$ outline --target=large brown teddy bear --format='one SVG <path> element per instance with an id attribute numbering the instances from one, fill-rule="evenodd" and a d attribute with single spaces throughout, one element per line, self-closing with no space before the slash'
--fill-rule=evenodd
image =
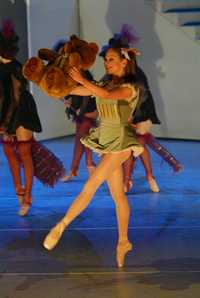
<path id="1" fill-rule="evenodd" d="M 89 43 L 85 41 L 80 39 L 76 36 L 72 35 L 67 43 L 57 52 L 52 50 L 46 49 L 40 49 L 38 52 L 38 57 L 33 57 L 26 61 L 23 67 L 23 75 L 29 80 L 34 82 L 41 88 L 43 92 L 52 97 L 56 98 L 60 98 L 64 96 L 69 94 L 70 92 L 77 84 L 68 74 L 69 68 L 75 66 L 79 69 L 85 70 L 90 68 L 95 61 L 98 51 L 98 47 L 96 43 Z M 46 65 L 43 60 L 47 61 Z"/>

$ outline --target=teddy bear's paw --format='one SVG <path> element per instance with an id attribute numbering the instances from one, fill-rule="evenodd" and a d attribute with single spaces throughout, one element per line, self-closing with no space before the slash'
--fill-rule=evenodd
<path id="1" fill-rule="evenodd" d="M 27 60 L 23 66 L 23 73 L 24 77 L 36 83 L 38 83 L 41 79 L 44 73 L 45 67 L 45 66 L 43 62 L 40 58 L 34 57 L 33 57 L 28 60 Z"/>
<path id="2" fill-rule="evenodd" d="M 49 66 L 46 72 L 42 78 L 39 85 L 40 87 L 47 95 L 58 98 L 62 96 L 59 95 L 62 93 L 63 87 L 65 85 L 65 81 L 66 79 L 62 71 L 62 70 L 57 67 L 53 66 Z"/>
<path id="3" fill-rule="evenodd" d="M 61 98 L 69 94 L 74 88 L 77 84 L 69 75 L 64 75 L 63 71 L 59 68 L 54 66 L 49 66 L 47 70 L 39 84 L 40 87 L 43 91 L 45 93 L 49 96 L 55 98 Z"/>

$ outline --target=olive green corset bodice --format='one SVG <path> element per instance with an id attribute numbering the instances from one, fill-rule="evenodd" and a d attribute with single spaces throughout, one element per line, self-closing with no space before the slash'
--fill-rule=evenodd
<path id="1" fill-rule="evenodd" d="M 100 122 L 98 127 L 91 129 L 89 135 L 81 139 L 81 142 L 87 147 L 88 147 L 94 151 L 101 153 L 118 152 L 129 149 L 131 148 L 134 152 L 135 157 L 142 152 L 142 148 L 136 137 L 132 128 L 129 124 L 129 120 L 132 113 L 135 109 L 136 105 L 138 101 L 138 93 L 135 98 L 131 97 L 125 100 L 111 100 L 100 98 L 96 98 L 96 103 Z"/>
<path id="2" fill-rule="evenodd" d="M 137 98 L 133 101 L 129 102 L 124 100 L 111 100 L 99 98 L 96 98 L 96 100 L 97 108 L 101 124 L 103 122 L 107 123 L 120 124 L 124 125 L 128 124 L 128 121 L 131 115 L 134 110 L 137 103 Z"/>

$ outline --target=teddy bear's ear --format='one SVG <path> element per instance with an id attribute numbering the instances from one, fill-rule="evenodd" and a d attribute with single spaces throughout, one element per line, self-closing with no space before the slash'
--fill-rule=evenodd
<path id="1" fill-rule="evenodd" d="M 98 53 L 99 49 L 98 45 L 95 43 L 91 43 L 93 42 L 89 43 L 88 45 L 93 51 L 95 55 Z"/>
<path id="2" fill-rule="evenodd" d="M 65 44 L 62 49 L 61 54 L 64 54 L 62 53 L 67 54 L 72 52 L 72 47 L 73 49 L 72 44 L 73 43 L 69 42 Z"/>
<path id="3" fill-rule="evenodd" d="M 95 61 L 97 52 L 98 52 L 98 46 L 94 43 L 88 43 L 87 46 L 81 48 L 81 52 L 80 54 L 82 58 L 82 68 L 84 69 L 88 69 L 92 66 Z"/>
<path id="4" fill-rule="evenodd" d="M 71 41 L 75 40 L 80 39 L 74 34 L 70 36 L 70 41 Z"/>
<path id="5" fill-rule="evenodd" d="M 73 47 L 73 51 L 76 51 L 78 47 L 79 49 L 81 48 L 88 45 L 89 44 L 85 41 L 81 39 L 75 35 L 72 35 L 70 39 Z"/>
<path id="6" fill-rule="evenodd" d="M 38 51 L 38 55 L 40 59 L 45 60 L 50 62 L 54 62 L 59 55 L 57 52 L 49 49 L 44 48 L 39 50 Z"/>

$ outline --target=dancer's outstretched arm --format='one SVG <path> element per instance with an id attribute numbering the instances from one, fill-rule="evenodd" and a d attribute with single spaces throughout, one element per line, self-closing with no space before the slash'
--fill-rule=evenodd
<path id="1" fill-rule="evenodd" d="M 98 96 L 106 99 L 115 100 L 120 100 L 123 98 L 124 100 L 128 99 L 127 100 L 131 97 L 133 98 L 137 96 L 137 92 L 133 86 L 131 88 L 127 86 L 117 87 L 111 90 L 109 90 L 103 87 L 101 87 L 84 78 L 80 71 L 76 68 L 72 67 L 69 72 L 69 75 L 77 82 L 81 84 L 83 89 L 82 90 L 79 86 L 72 90 L 70 94 L 75 95 L 89 95 Z M 90 93 L 85 94 L 87 89 Z M 78 94 L 76 93 L 79 92 Z"/>

